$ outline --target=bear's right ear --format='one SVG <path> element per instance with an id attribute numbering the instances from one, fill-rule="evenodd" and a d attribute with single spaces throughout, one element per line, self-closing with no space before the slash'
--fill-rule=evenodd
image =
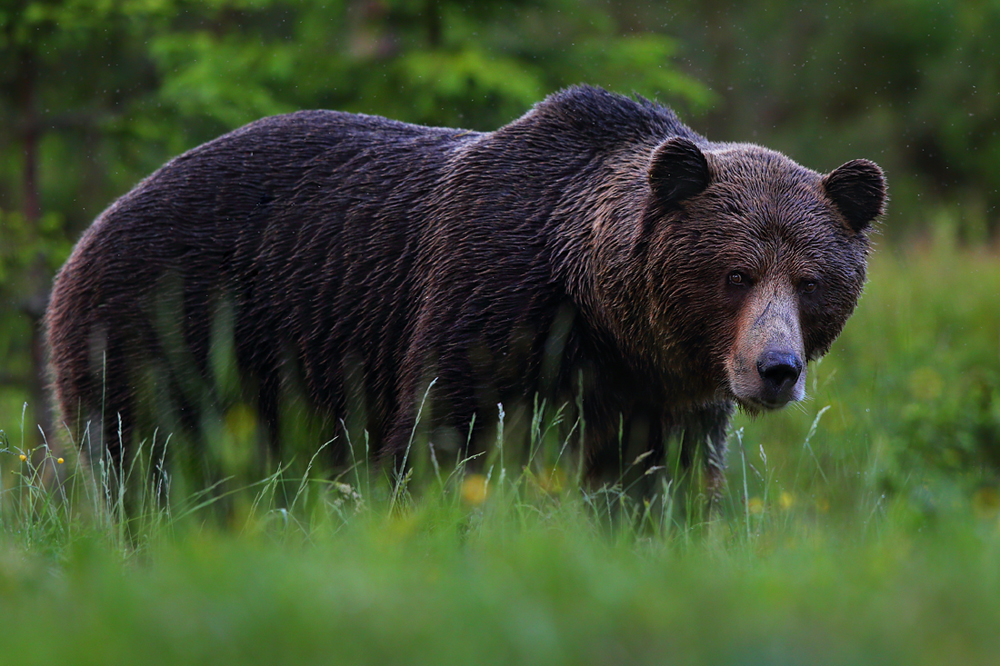
<path id="1" fill-rule="evenodd" d="M 700 193 L 708 186 L 711 177 L 707 160 L 703 152 L 690 140 L 678 136 L 666 140 L 653 150 L 647 177 L 654 196 L 655 205 L 662 210 L 669 210 L 677 207 L 682 201 Z"/>

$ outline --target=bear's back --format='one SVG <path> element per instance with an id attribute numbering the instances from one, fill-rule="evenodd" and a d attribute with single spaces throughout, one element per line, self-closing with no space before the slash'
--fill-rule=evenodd
<path id="1" fill-rule="evenodd" d="M 212 328 L 219 329 L 219 311 L 239 313 L 232 322 L 241 367 L 266 381 L 273 381 L 284 348 L 297 347 L 314 353 L 319 365 L 360 328 L 373 330 L 371 341 L 395 332 L 406 310 L 409 250 L 418 220 L 411 213 L 438 178 L 458 138 L 473 139 L 476 133 L 422 127 L 377 117 L 329 111 L 305 111 L 259 120 L 175 157 L 108 208 L 86 232 L 56 279 L 47 319 L 57 397 L 67 413 L 62 415 L 77 429 L 101 410 L 130 417 L 131 403 L 145 369 L 136 368 L 136 363 L 168 358 L 171 375 L 200 378 L 211 384 Z M 340 372 L 317 367 L 302 374 L 310 392 L 340 403 L 330 392 L 340 383 Z M 398 286 L 392 303 L 372 303 L 374 282 Z M 346 319 L 328 313 L 366 311 L 369 318 Z M 170 383 L 160 378 L 156 390 Z"/>

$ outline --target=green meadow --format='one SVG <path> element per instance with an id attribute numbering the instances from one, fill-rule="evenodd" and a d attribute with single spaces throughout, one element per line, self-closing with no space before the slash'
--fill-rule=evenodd
<path id="1" fill-rule="evenodd" d="M 28 428 L 17 406 L 5 405 L 0 470 L 0 664 L 268 663 L 425 664 L 537 663 L 542 664 L 995 664 L 1000 646 L 1000 263 L 994 251 L 959 249 L 945 236 L 907 249 L 880 246 L 872 262 L 869 285 L 856 313 L 828 356 L 810 368 L 809 398 L 781 413 L 735 420 L 730 437 L 728 489 L 716 508 L 708 508 L 698 480 L 662 470 L 652 496 L 641 498 L 620 487 L 580 488 L 569 453 L 556 468 L 505 468 L 496 457 L 477 474 L 449 467 L 401 479 L 362 464 L 337 476 L 312 470 L 303 480 L 280 470 L 256 483 L 228 484 L 163 503 L 154 488 L 116 489 L 100 469 L 83 470 L 71 451 L 20 448 Z"/>

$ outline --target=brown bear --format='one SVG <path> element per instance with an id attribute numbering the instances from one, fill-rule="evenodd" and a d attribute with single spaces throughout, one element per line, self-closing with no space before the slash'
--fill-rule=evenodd
<path id="1" fill-rule="evenodd" d="M 260 120 L 185 153 L 165 165 L 108 208 L 85 233 L 56 279 L 47 318 L 55 393 L 65 423 L 121 463 L 139 440 L 176 430 L 207 446 L 206 424 L 239 404 L 255 413 L 265 454 L 279 457 L 299 422 L 315 424 L 311 446 L 333 439 L 332 451 L 344 456 L 350 429 L 366 433 L 370 452 L 399 460 L 421 431 L 439 449 L 479 449 L 495 435 L 500 411 L 507 413 L 509 438 L 515 421 L 530 422 L 533 411 L 548 409 L 577 435 L 591 477 L 611 479 L 636 452 L 662 453 L 669 438 L 677 438 L 685 464 L 703 443 L 707 470 L 716 484 L 724 467 L 726 426 L 735 404 L 754 414 L 804 397 L 806 362 L 824 355 L 854 309 L 865 281 L 869 225 L 884 212 L 884 174 L 872 161 L 854 160 L 823 176 L 756 144 L 711 143 L 684 125 L 666 107 L 583 86 L 551 95 L 517 120 L 491 133 L 422 127 L 372 116 L 311 110 Z"/>

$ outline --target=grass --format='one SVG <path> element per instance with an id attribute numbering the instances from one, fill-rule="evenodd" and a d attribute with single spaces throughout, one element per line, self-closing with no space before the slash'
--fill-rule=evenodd
<path id="1" fill-rule="evenodd" d="M 13 554 L 4 556 L 0 589 L 8 629 L 1 652 L 8 663 L 306 663 L 542 663 L 546 664 L 697 663 L 821 664 L 826 663 L 994 663 L 998 647 L 998 542 L 964 526 L 931 535 L 891 534 L 866 544 L 846 544 L 831 535 L 799 536 L 765 550 L 713 539 L 685 547 L 660 541 L 627 542 L 596 538 L 589 523 L 561 513 L 524 525 L 488 524 L 467 534 L 462 519 L 433 512 L 402 519 L 368 518 L 333 537 L 306 545 L 297 540 L 246 539 L 213 531 L 169 540 L 142 558 L 126 564 L 102 543 L 79 539 L 59 568 Z"/>
<path id="2" fill-rule="evenodd" d="M 127 521 L 106 484 L 44 449 L 20 460 L 23 425 L 11 414 L 0 459 L 0 616 L 6 619 L 0 663 L 214 663 L 873 664 L 994 664 L 1000 649 L 1000 500 L 996 451 L 1000 430 L 1000 266 L 994 254 L 943 248 L 880 252 L 872 266 L 871 283 L 856 314 L 829 356 L 810 370 L 810 399 L 798 407 L 752 421 L 739 416 L 732 429 L 728 492 L 715 514 L 706 513 L 695 484 L 665 482 L 647 504 L 618 491 L 584 492 L 562 471 L 488 468 L 485 475 L 441 474 L 408 483 L 364 469 L 333 482 L 316 475 L 299 480 L 281 472 L 235 492 L 225 512 L 202 506 L 206 496 L 193 493 L 168 508 L 149 490 L 139 516 Z M 55 471 L 72 480 L 61 487 L 45 480 Z"/>

